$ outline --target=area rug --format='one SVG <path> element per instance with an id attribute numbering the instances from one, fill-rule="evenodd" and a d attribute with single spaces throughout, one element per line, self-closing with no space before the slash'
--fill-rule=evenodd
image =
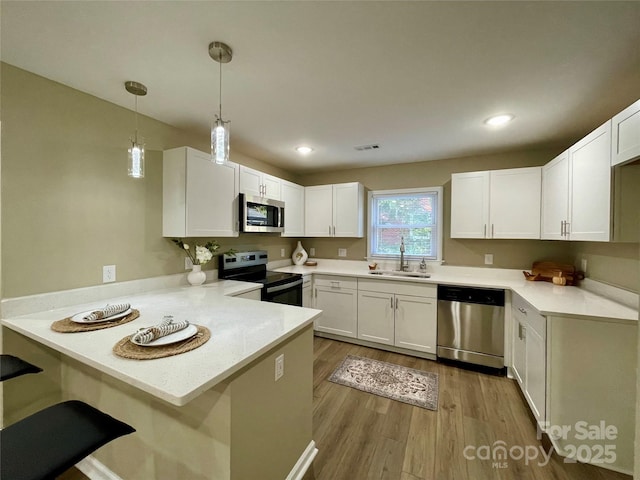
<path id="1" fill-rule="evenodd" d="M 431 410 L 437 410 L 438 400 L 438 374 L 405 367 L 393 364 L 356 356 L 348 355 L 328 379 L 329 381 L 354 388 L 377 395 Z"/>

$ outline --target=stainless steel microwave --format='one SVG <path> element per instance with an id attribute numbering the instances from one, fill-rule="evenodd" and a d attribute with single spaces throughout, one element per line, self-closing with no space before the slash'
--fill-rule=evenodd
<path id="1" fill-rule="evenodd" d="M 239 196 L 239 209 L 240 231 L 245 232 L 284 232 L 284 202 L 257 196 L 252 196 L 241 194 Z"/>

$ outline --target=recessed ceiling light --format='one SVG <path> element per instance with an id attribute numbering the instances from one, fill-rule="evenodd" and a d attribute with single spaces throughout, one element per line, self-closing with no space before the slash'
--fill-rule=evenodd
<path id="1" fill-rule="evenodd" d="M 313 148 L 306 146 L 299 146 L 294 149 L 297 151 L 297 152 L 303 155 L 306 155 L 312 152 L 313 152 Z"/>
<path id="2" fill-rule="evenodd" d="M 484 123 L 490 126 L 498 127 L 499 126 L 504 126 L 515 118 L 513 114 L 500 114 L 486 119 Z"/>

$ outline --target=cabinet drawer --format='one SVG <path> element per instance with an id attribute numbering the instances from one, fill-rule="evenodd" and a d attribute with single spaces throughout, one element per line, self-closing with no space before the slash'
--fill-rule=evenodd
<path id="1" fill-rule="evenodd" d="M 397 294 L 421 297 L 437 298 L 437 286 L 433 284 L 419 283 L 411 283 L 403 281 L 383 280 L 364 278 L 358 278 L 358 289 L 361 291 L 367 291 L 376 292 Z"/>
<path id="2" fill-rule="evenodd" d="M 353 277 L 349 277 L 332 275 L 318 275 L 314 277 L 314 286 L 323 286 L 332 288 L 337 289 L 357 289 L 357 278 Z"/>
<path id="3" fill-rule="evenodd" d="M 513 294 L 512 302 L 512 306 L 517 318 L 523 323 L 524 323 L 537 332 L 542 338 L 546 338 L 546 317 L 542 316 L 539 312 L 521 297 L 517 294 Z"/>

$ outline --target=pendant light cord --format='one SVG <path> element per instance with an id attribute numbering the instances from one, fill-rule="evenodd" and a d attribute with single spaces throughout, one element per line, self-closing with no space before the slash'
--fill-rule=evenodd
<path id="1" fill-rule="evenodd" d="M 138 142 L 138 117 L 137 104 L 137 100 L 138 96 L 136 94 L 135 97 L 135 143 L 137 146 Z"/>
<path id="2" fill-rule="evenodd" d="M 222 123 L 222 49 L 220 49 L 219 58 L 219 114 L 220 120 Z"/>

